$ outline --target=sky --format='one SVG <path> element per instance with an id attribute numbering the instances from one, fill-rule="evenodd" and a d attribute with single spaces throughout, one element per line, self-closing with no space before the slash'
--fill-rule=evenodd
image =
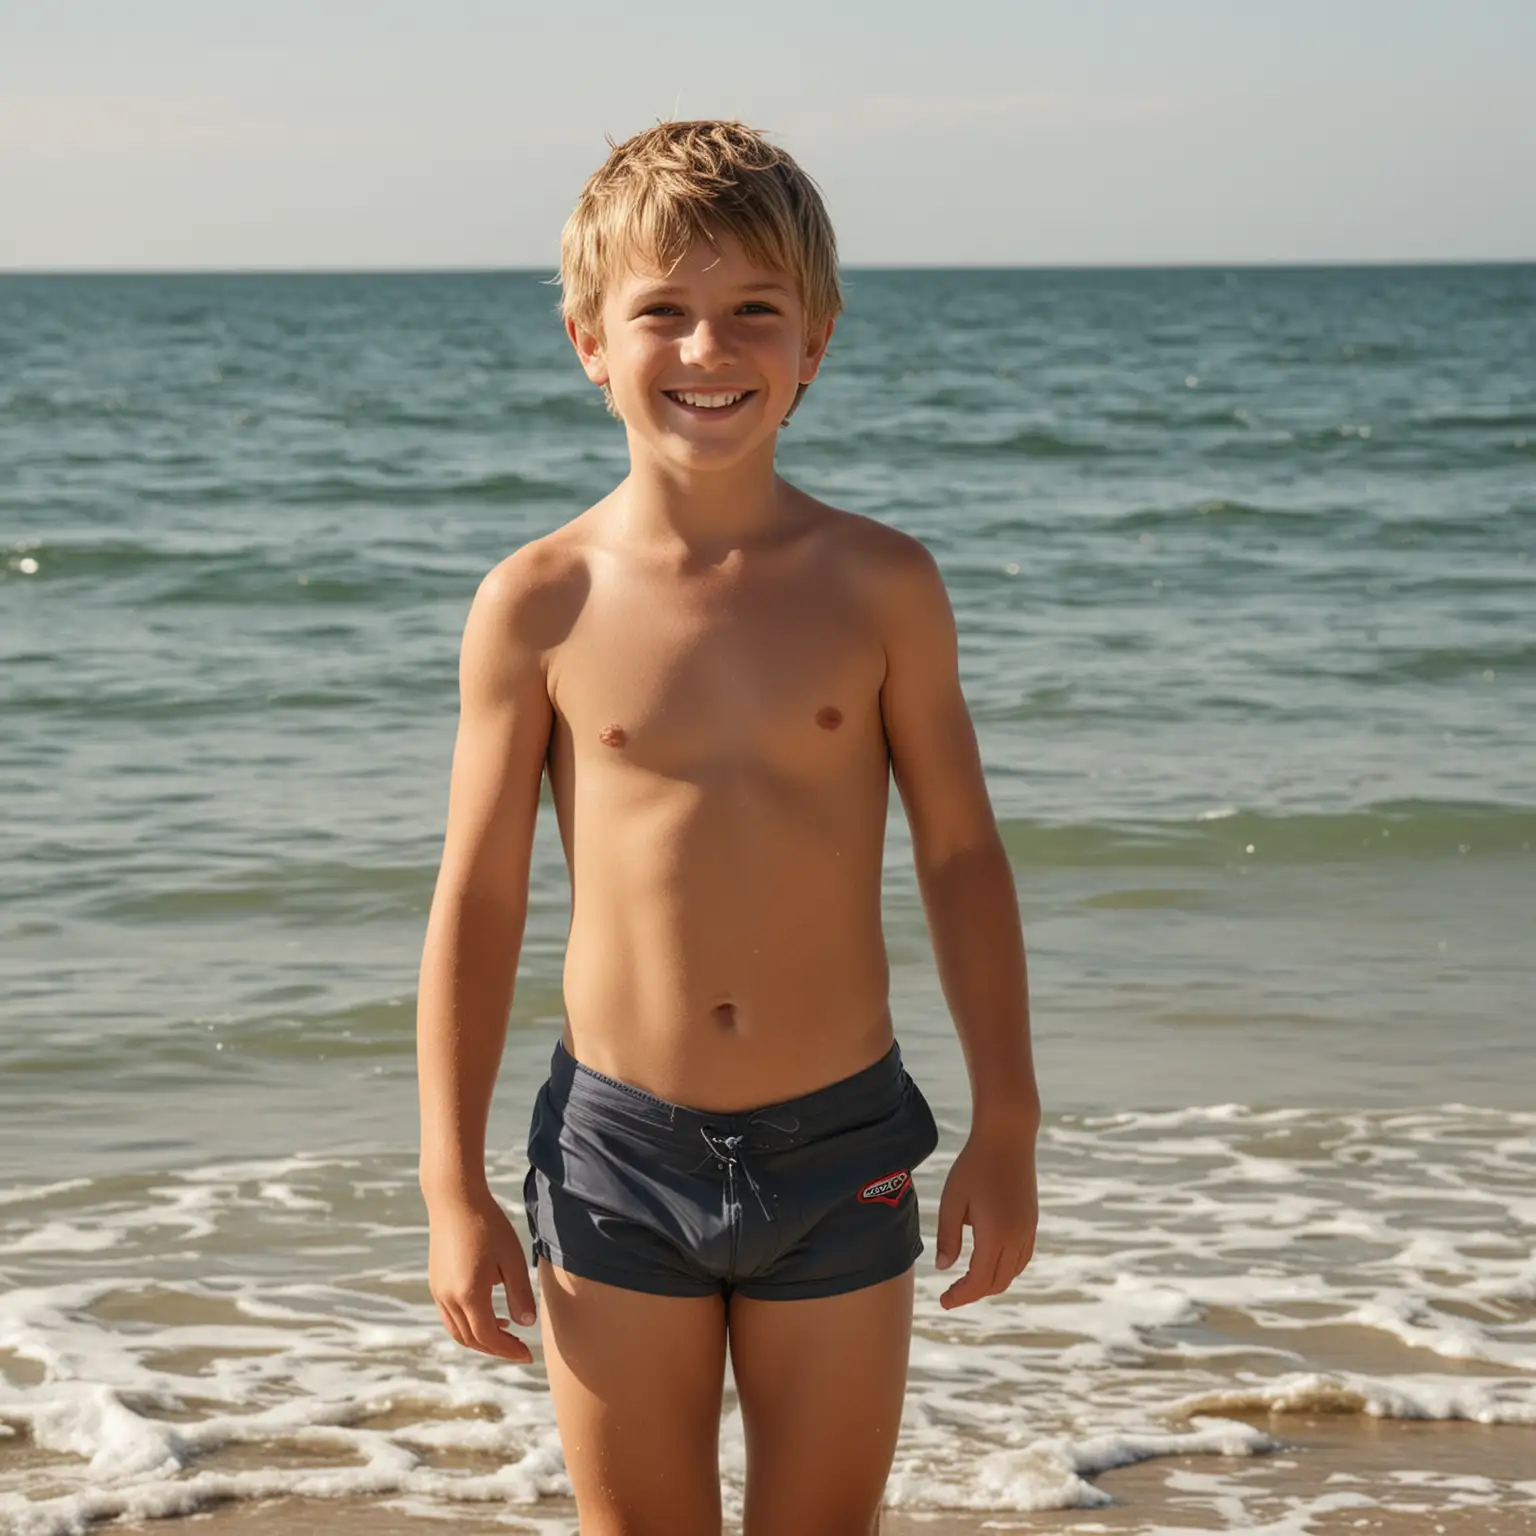
<path id="1" fill-rule="evenodd" d="M 1194 262 L 1536 260 L 1536 0 L 780 0 L 755 6 L 622 0 L 47 0 L 0 0 L 0 270 L 553 267 L 561 226 L 584 180 L 616 140 L 664 118 L 734 116 L 771 132 L 822 185 L 849 265 L 1161 264 Z"/>

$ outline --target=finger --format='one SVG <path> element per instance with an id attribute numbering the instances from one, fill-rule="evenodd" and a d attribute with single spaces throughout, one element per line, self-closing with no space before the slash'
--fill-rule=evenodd
<path id="1" fill-rule="evenodd" d="M 488 1354 L 523 1363 L 531 1362 L 531 1352 L 526 1344 L 511 1333 L 510 1327 L 495 1311 L 489 1290 L 467 1303 L 465 1309 L 470 1327 L 473 1346 Z"/>
<path id="2" fill-rule="evenodd" d="M 950 1267 L 959 1257 L 962 1244 L 962 1226 L 967 1213 L 964 1197 L 957 1192 L 952 1192 L 947 1182 L 941 1196 L 938 1218 L 936 1267 L 941 1270 Z"/>
<path id="3" fill-rule="evenodd" d="M 440 1317 L 446 1330 L 455 1341 L 461 1345 L 465 1344 L 459 1325 L 445 1303 L 438 1301 L 437 1305 Z"/>
<path id="4" fill-rule="evenodd" d="M 510 1317 L 520 1326 L 530 1327 L 536 1322 L 537 1316 L 528 1266 L 520 1252 L 514 1257 L 510 1257 L 499 1264 L 499 1273 L 506 1297 Z"/>
<path id="5" fill-rule="evenodd" d="M 1007 1252 L 999 1264 L 996 1277 L 997 1295 L 1007 1290 L 1022 1271 L 1028 1259 L 1028 1246 L 1023 1243 L 1017 1243 Z"/>
<path id="6" fill-rule="evenodd" d="M 973 1228 L 973 1247 L 970 1264 L 965 1274 L 940 1297 L 940 1304 L 947 1309 L 967 1304 L 993 1293 L 996 1274 L 1001 1255 L 1000 1246 L 993 1240 L 976 1233 Z"/>
<path id="7" fill-rule="evenodd" d="M 474 1348 L 470 1328 L 462 1310 L 457 1304 L 445 1299 L 438 1302 L 439 1309 L 444 1317 L 450 1332 L 460 1345 L 467 1348 Z"/>
<path id="8" fill-rule="evenodd" d="M 1018 1267 L 1016 1273 L 1022 1273 L 1032 1260 L 1035 1250 L 1035 1237 L 1032 1232 L 1021 1244 L 1018 1260 Z"/>
<path id="9" fill-rule="evenodd" d="M 503 1352 L 499 1345 L 509 1342 L 502 1319 L 494 1312 L 487 1295 L 485 1309 L 490 1315 L 490 1332 L 494 1333 L 494 1339 L 486 1337 L 485 1325 L 477 1326 L 476 1306 L 473 1297 L 445 1298 L 438 1305 L 452 1323 L 451 1329 L 457 1341 L 466 1348 L 497 1355 Z"/>

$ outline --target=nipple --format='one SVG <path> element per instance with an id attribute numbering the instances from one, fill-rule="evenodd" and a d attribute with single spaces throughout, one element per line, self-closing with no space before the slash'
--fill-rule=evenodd
<path id="1" fill-rule="evenodd" d="M 843 723 L 843 716 L 841 711 L 833 705 L 828 705 L 817 711 L 816 722 L 822 729 L 830 731 L 836 730 Z"/>
<path id="2" fill-rule="evenodd" d="M 623 728 L 616 724 L 610 724 L 601 729 L 597 736 L 601 744 L 614 748 L 620 748 L 626 745 L 628 740 L 627 734 Z"/>

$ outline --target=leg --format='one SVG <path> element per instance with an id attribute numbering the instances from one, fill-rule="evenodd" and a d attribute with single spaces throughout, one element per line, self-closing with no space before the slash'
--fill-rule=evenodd
<path id="1" fill-rule="evenodd" d="M 542 1328 L 546 1366 L 583 1536 L 718 1536 L 721 1528 L 718 1444 L 726 1340 L 725 1305 L 721 1296 L 675 1297 L 637 1292 L 577 1277 L 539 1260 Z"/>
<path id="2" fill-rule="evenodd" d="M 729 1321 L 732 1364 L 741 1404 L 747 1445 L 747 1483 L 744 1536 L 859 1536 L 877 1532 L 880 1506 L 895 1449 L 905 1392 L 915 1277 L 910 1269 L 890 1281 L 828 1298 L 785 1302 L 732 1296 Z"/>

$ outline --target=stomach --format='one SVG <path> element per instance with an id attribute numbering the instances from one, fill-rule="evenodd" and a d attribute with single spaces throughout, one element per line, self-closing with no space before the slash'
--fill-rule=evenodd
<path id="1" fill-rule="evenodd" d="M 564 974 L 567 1047 L 580 1062 L 671 1102 L 721 1112 L 760 1107 L 848 1077 L 882 1056 L 892 1042 L 887 963 L 880 909 L 885 800 L 836 803 L 838 797 L 781 795 L 765 806 L 759 796 L 709 796 L 688 785 L 623 807 L 581 806 L 569 821 L 573 903 Z"/>

